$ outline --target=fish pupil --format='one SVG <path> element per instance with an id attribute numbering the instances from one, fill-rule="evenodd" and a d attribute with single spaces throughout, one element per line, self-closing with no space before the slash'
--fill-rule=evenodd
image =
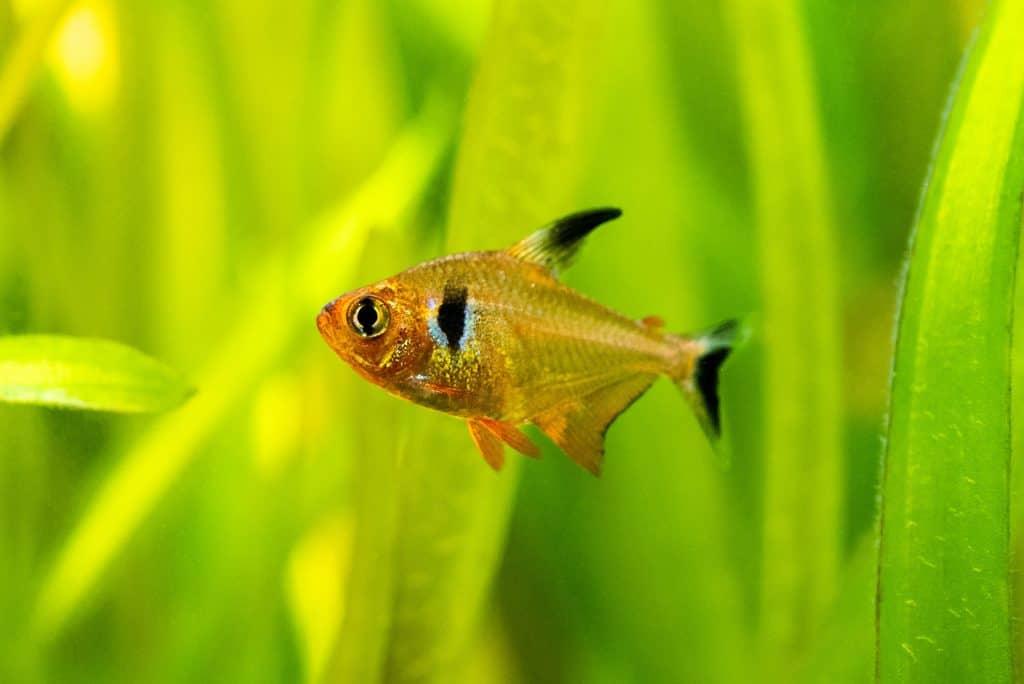
<path id="1" fill-rule="evenodd" d="M 376 309 L 375 303 L 369 299 L 365 299 L 360 302 L 356 312 L 356 321 L 364 334 L 369 335 L 373 333 L 379 320 L 379 315 Z"/>

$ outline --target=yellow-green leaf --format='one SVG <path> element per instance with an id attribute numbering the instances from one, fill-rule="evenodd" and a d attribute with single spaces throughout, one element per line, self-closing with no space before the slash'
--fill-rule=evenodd
<path id="1" fill-rule="evenodd" d="M 0 401 L 79 409 L 127 412 L 145 412 L 165 410 L 181 404 L 193 391 L 182 375 L 159 362 L 129 347 L 111 341 L 63 336 L 20 335 L 0 337 Z"/>
<path id="2" fill-rule="evenodd" d="M 760 636 L 766 666 L 775 678 L 785 679 L 825 616 L 834 597 L 839 575 L 842 453 L 841 438 L 839 299 L 834 221 L 811 58 L 805 33 L 802 3 L 795 0 L 735 0 L 729 4 L 735 23 L 740 77 L 754 189 L 761 271 L 764 354 L 764 552 L 762 564 Z"/>
<path id="3" fill-rule="evenodd" d="M 48 43 L 59 23 L 72 4 L 71 0 L 51 0 L 41 4 L 28 26 L 23 29 L 16 42 L 6 54 L 0 74 L 0 145 L 2 145 L 21 107 L 39 66 Z"/>
<path id="4" fill-rule="evenodd" d="M 964 68 L 948 118 L 915 229 L 898 330 L 883 488 L 883 513 L 878 592 L 877 672 L 882 682 L 1008 682 L 1012 676 L 1008 598 L 1009 547 L 1010 363 L 1013 291 L 1021 218 L 1021 193 L 1024 188 L 1024 49 L 1024 3 L 1020 0 L 994 1 Z"/>
<path id="5" fill-rule="evenodd" d="M 503 544 L 509 509 L 517 480 L 518 454 L 511 454 L 503 472 L 494 474 L 475 450 L 462 422 L 413 407 L 416 412 L 402 428 L 398 453 L 385 449 L 385 435 L 372 440 L 361 464 L 359 518 L 346 617 L 330 679 L 340 681 L 452 681 L 467 652 Z M 572 209 L 573 180 L 578 178 L 582 145 L 580 121 L 586 100 L 593 23 L 599 19 L 601 5 L 583 0 L 500 0 L 469 95 L 455 173 L 446 251 L 493 248 L 511 244 L 551 218 Z"/>
<path id="6" fill-rule="evenodd" d="M 411 122 L 394 143 L 384 163 L 352 193 L 310 225 L 308 242 L 293 270 L 301 275 L 295 290 L 304 309 L 292 300 L 284 301 L 278 284 L 285 269 L 281 255 L 272 254 L 254 269 L 265 276 L 256 280 L 261 286 L 254 298 L 262 303 L 261 317 L 240 316 L 199 375 L 206 390 L 180 411 L 164 417 L 122 455 L 85 510 L 55 558 L 53 566 L 42 582 L 36 607 L 35 630 L 42 641 L 56 636 L 90 592 L 114 558 L 166 493 L 230 409 L 253 387 L 285 350 L 288 340 L 310 327 L 308 311 L 338 272 L 347 273 L 353 268 L 371 226 L 394 226 L 420 198 L 449 140 L 447 129 L 437 127 L 429 111 Z"/>

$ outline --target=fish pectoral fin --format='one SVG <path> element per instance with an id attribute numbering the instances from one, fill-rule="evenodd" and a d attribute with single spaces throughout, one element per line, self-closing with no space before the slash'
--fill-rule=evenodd
<path id="1" fill-rule="evenodd" d="M 466 392 L 462 389 L 432 382 L 423 382 L 422 387 L 432 393 L 447 396 L 457 396 L 464 395 Z"/>
<path id="2" fill-rule="evenodd" d="M 511 424 L 491 419 L 481 418 L 476 420 L 502 441 L 523 455 L 533 458 L 540 458 L 540 449 L 516 427 Z"/>
<path id="3" fill-rule="evenodd" d="M 495 433 L 478 420 L 467 420 L 467 425 L 472 439 L 486 462 L 496 471 L 500 471 L 504 463 L 504 448 L 502 443 Z"/>
<path id="4" fill-rule="evenodd" d="M 641 395 L 651 386 L 656 376 L 651 374 L 638 374 L 601 388 L 580 398 L 565 401 L 534 417 L 532 421 L 573 460 L 596 476 L 600 475 L 604 451 L 604 438 L 610 424 Z"/>
<path id="5" fill-rule="evenodd" d="M 553 272 L 568 266 L 582 243 L 583 238 L 599 225 L 619 217 L 622 211 L 616 208 L 597 208 L 582 211 L 563 217 L 542 228 L 511 247 L 508 251 L 513 256 L 538 265 Z"/>

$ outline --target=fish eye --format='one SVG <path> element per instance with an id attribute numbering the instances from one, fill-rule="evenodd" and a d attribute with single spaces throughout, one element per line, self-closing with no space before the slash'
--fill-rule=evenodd
<path id="1" fill-rule="evenodd" d="M 352 329 L 363 338 L 372 338 L 381 335 L 387 328 L 389 320 L 389 313 L 385 304 L 379 299 L 372 297 L 364 297 L 353 304 L 349 311 L 349 323 Z"/>

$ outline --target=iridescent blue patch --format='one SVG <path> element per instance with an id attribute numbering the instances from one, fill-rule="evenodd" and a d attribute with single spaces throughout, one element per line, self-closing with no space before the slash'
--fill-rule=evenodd
<path id="1" fill-rule="evenodd" d="M 473 306 L 469 301 L 467 288 L 448 285 L 445 289 L 444 298 L 440 306 L 436 306 L 436 299 L 428 299 L 428 329 L 433 340 L 439 346 L 446 347 L 453 351 L 459 351 L 472 336 L 475 328 L 475 314 Z"/>

